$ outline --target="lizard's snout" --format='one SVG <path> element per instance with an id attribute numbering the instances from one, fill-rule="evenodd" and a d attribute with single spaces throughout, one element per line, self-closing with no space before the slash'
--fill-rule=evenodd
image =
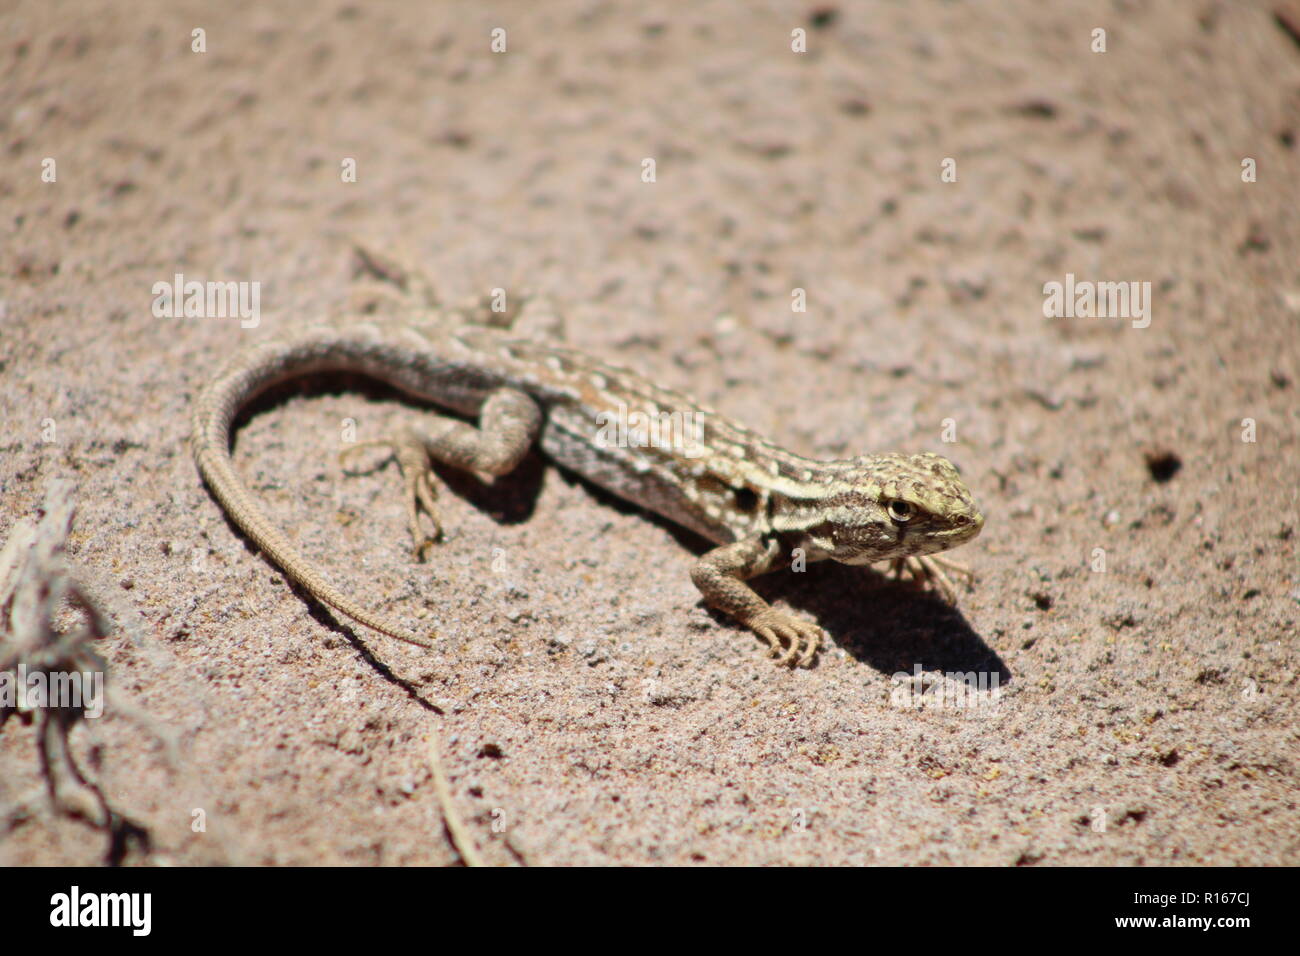
<path id="1" fill-rule="evenodd" d="M 983 527 L 985 519 L 978 507 L 972 502 L 969 508 L 965 513 L 955 516 L 952 522 L 955 535 L 962 542 L 968 541 L 978 536 Z"/>

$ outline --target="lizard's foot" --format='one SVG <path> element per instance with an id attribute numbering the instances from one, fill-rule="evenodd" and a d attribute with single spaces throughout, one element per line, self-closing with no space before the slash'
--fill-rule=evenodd
<path id="1" fill-rule="evenodd" d="M 422 443 L 412 432 L 404 431 L 392 438 L 363 442 L 345 448 L 340 454 L 341 464 L 344 457 L 359 450 L 378 447 L 390 449 L 403 474 L 409 527 L 417 560 L 423 560 L 427 548 L 438 541 L 442 534 L 442 526 L 435 503 L 436 496 L 429 457 Z M 419 518 L 419 510 L 422 506 L 434 529 L 427 535 L 422 533 Z"/>
<path id="2" fill-rule="evenodd" d="M 561 343 L 566 340 L 564 316 L 555 303 L 548 297 L 521 288 L 516 290 L 494 289 L 492 293 L 468 300 L 454 310 L 465 324 L 509 330 L 513 334 L 534 340 Z"/>
<path id="3" fill-rule="evenodd" d="M 968 567 L 948 559 L 928 555 L 897 558 L 891 561 L 891 573 L 900 580 L 905 576 L 920 586 L 927 587 L 935 592 L 947 603 L 953 605 L 957 604 L 957 590 L 945 569 L 969 581 L 974 579 L 974 574 Z"/>
<path id="4" fill-rule="evenodd" d="M 504 287 L 494 287 L 489 293 L 470 296 L 456 303 L 443 303 L 434 283 L 406 251 L 387 252 L 362 239 L 353 239 L 353 276 L 356 281 L 352 293 L 353 311 L 374 312 L 383 307 L 397 307 L 421 316 L 415 324 L 475 325 L 508 330 L 525 338 L 557 342 L 566 341 L 564 316 L 548 297 L 531 292 L 514 280 Z"/>
<path id="5" fill-rule="evenodd" d="M 825 633 L 819 626 L 804 621 L 788 613 L 772 608 L 767 608 L 746 623 L 751 629 L 769 645 L 769 656 L 774 657 L 779 666 L 809 667 L 821 645 Z"/>
<path id="6" fill-rule="evenodd" d="M 360 239 L 353 239 L 352 244 L 354 260 L 354 279 L 364 280 L 370 287 L 369 291 L 376 295 L 381 288 L 389 290 L 388 297 L 395 299 L 409 308 L 433 311 L 441 309 L 442 304 L 434 285 L 424 272 L 413 265 L 414 259 L 407 253 L 390 254 L 379 250 L 377 246 Z"/>

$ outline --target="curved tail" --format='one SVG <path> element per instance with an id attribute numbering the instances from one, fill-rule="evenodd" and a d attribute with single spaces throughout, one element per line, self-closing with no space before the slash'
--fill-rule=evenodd
<path id="1" fill-rule="evenodd" d="M 296 549 L 283 532 L 268 519 L 234 471 L 230 450 L 230 427 L 240 408 L 257 394 L 286 379 L 314 371 L 343 366 L 349 357 L 347 343 L 334 336 L 307 336 L 297 341 L 264 344 L 229 364 L 204 391 L 196 402 L 193 417 L 192 450 L 199 472 L 230 518 L 284 574 L 325 604 L 353 620 L 391 638 L 429 649 L 432 644 L 365 608 L 339 591 Z"/>

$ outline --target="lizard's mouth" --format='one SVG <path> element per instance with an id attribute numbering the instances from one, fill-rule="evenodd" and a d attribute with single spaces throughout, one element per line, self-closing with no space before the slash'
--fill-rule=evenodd
<path id="1" fill-rule="evenodd" d="M 925 547 L 916 554 L 933 554 L 954 548 L 972 540 L 980 534 L 985 520 L 981 512 L 973 509 L 967 514 L 955 516 L 946 528 L 932 530 L 924 537 Z"/>

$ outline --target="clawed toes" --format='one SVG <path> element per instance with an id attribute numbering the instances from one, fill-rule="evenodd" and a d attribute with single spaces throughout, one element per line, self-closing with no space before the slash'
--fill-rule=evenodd
<path id="1" fill-rule="evenodd" d="M 790 639 L 788 648 L 775 659 L 778 666 L 788 666 L 794 659 L 795 654 L 799 647 L 799 643 L 797 639 Z"/>
<path id="2" fill-rule="evenodd" d="M 426 563 L 430 553 L 435 547 L 441 538 L 442 534 L 440 527 L 435 527 L 432 533 L 419 537 L 417 529 L 413 529 L 412 535 L 415 540 L 413 551 L 415 559 L 418 563 Z"/>
<path id="3" fill-rule="evenodd" d="M 926 588 L 933 592 L 944 602 L 954 606 L 958 601 L 958 591 L 946 570 L 971 582 L 974 578 L 974 573 L 963 565 L 945 558 L 930 556 L 909 556 L 891 560 L 890 573 L 898 580 L 902 580 L 904 576 L 916 586 Z"/>
<path id="4" fill-rule="evenodd" d="M 408 432 L 403 432 L 394 437 L 357 443 L 342 449 L 339 457 L 346 474 L 360 474 L 364 472 L 349 472 L 346 459 L 362 449 L 384 448 L 390 451 L 390 457 L 396 459 L 403 475 L 408 525 L 412 540 L 412 548 L 415 559 L 420 562 L 426 560 L 428 551 L 442 539 L 443 531 L 436 505 L 436 491 L 427 454 L 417 438 Z M 427 515 L 432 528 L 428 535 L 422 530 L 419 513 L 422 509 Z M 383 466 L 390 458 L 386 458 L 376 464 L 373 470 Z"/>
<path id="5" fill-rule="evenodd" d="M 751 625 L 756 634 L 768 644 L 767 654 L 779 666 L 790 666 L 807 667 L 811 665 L 820 647 L 823 633 L 820 628 L 788 615 L 778 615 L 774 612 L 765 621 Z"/>

